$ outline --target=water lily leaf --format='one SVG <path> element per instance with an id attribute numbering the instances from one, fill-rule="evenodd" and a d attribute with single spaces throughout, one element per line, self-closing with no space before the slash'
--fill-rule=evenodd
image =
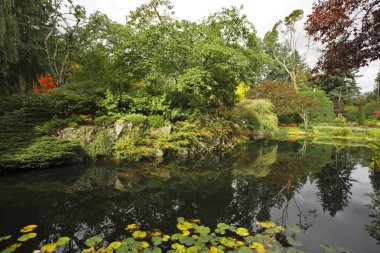
<path id="1" fill-rule="evenodd" d="M 299 225 L 293 224 L 289 227 L 289 231 L 294 234 L 295 234 L 305 231 L 298 226 Z"/>
<path id="2" fill-rule="evenodd" d="M 94 247 L 90 247 L 92 248 L 84 249 L 83 249 L 81 253 L 90 253 L 95 252 L 95 251 Z"/>
<path id="3" fill-rule="evenodd" d="M 151 242 L 152 240 L 153 245 L 157 246 L 161 244 L 163 240 L 161 237 L 152 237 Z"/>
<path id="4" fill-rule="evenodd" d="M 251 243 L 255 242 L 255 238 L 252 236 L 248 236 L 244 238 L 245 240 L 248 244 L 253 244 Z"/>
<path id="5" fill-rule="evenodd" d="M 127 231 L 133 231 L 139 229 L 139 226 L 136 224 L 130 224 L 126 226 L 125 229 Z"/>
<path id="6" fill-rule="evenodd" d="M 68 237 L 62 237 L 58 239 L 56 243 L 58 246 L 64 245 L 68 243 L 70 240 L 70 238 Z"/>
<path id="7" fill-rule="evenodd" d="M 162 235 L 162 232 L 159 230 L 154 230 L 151 234 L 152 237 L 157 237 Z"/>
<path id="8" fill-rule="evenodd" d="M 196 231 L 200 234 L 207 234 L 211 232 L 210 228 L 209 228 L 205 226 L 198 226 L 196 229 Z"/>
<path id="9" fill-rule="evenodd" d="M 11 253 L 15 251 L 17 249 L 15 248 L 9 247 L 1 251 L 1 253 Z"/>
<path id="10" fill-rule="evenodd" d="M 143 253 L 153 253 L 153 251 L 151 249 L 147 248 L 146 247 L 143 251 Z"/>
<path id="11" fill-rule="evenodd" d="M 249 235 L 249 233 L 247 229 L 245 228 L 244 228 L 240 227 L 242 228 L 237 228 L 236 233 L 237 234 L 244 237 Z"/>
<path id="12" fill-rule="evenodd" d="M 20 232 L 24 233 L 28 233 L 34 231 L 34 229 L 35 229 L 39 226 L 37 225 L 29 225 L 25 227 L 20 230 Z"/>
<path id="13" fill-rule="evenodd" d="M 225 246 L 229 248 L 232 248 L 236 246 L 234 245 L 236 245 L 234 240 L 224 237 L 223 237 L 221 238 L 220 239 L 220 243 Z"/>
<path id="14" fill-rule="evenodd" d="M 247 247 L 242 247 L 238 249 L 238 253 L 251 253 L 251 249 Z"/>
<path id="15" fill-rule="evenodd" d="M 129 251 L 129 247 L 125 244 L 122 245 L 122 246 L 117 249 L 116 248 L 116 253 L 127 253 Z"/>
<path id="16" fill-rule="evenodd" d="M 202 223 L 201 222 L 200 219 L 192 219 L 191 222 L 198 224 Z"/>
<path id="17" fill-rule="evenodd" d="M 320 246 L 325 252 L 330 253 L 353 253 L 353 251 L 352 250 L 341 247 L 339 247 L 329 244 L 320 244 Z"/>
<path id="18" fill-rule="evenodd" d="M 103 239 L 102 238 L 98 236 L 93 236 L 95 237 L 92 237 L 88 239 L 85 241 L 85 245 L 89 247 L 93 247 L 97 245 L 102 242 Z"/>
<path id="19" fill-rule="evenodd" d="M 274 222 L 269 221 L 265 221 L 263 222 L 257 222 L 257 224 L 258 224 L 264 228 L 271 228 L 276 227 L 276 224 L 272 223 Z"/>
<path id="20" fill-rule="evenodd" d="M 210 249 L 209 253 L 218 253 L 219 251 L 217 247 L 211 246 Z"/>
<path id="21" fill-rule="evenodd" d="M 216 228 L 215 231 L 217 233 L 222 234 L 222 235 L 226 233 L 225 229 L 220 228 Z"/>
<path id="22" fill-rule="evenodd" d="M 116 242 L 113 242 L 107 247 L 115 250 L 121 247 L 122 243 L 118 241 L 114 241 Z"/>
<path id="23" fill-rule="evenodd" d="M 186 220 L 182 217 L 178 217 L 177 220 L 178 223 L 184 223 L 185 221 Z"/>
<path id="24" fill-rule="evenodd" d="M 24 242 L 36 237 L 38 235 L 35 233 L 27 233 L 29 234 L 25 234 L 18 238 L 18 241 Z"/>
<path id="25" fill-rule="evenodd" d="M 154 248 L 153 248 L 152 252 L 155 253 L 161 253 L 162 251 L 160 248 L 156 247 Z"/>
<path id="26" fill-rule="evenodd" d="M 179 240 L 179 241 L 181 244 L 185 244 L 186 246 L 190 246 L 194 245 L 194 239 L 191 237 L 181 237 Z"/>
<path id="27" fill-rule="evenodd" d="M 209 241 L 211 237 L 209 235 L 205 234 L 200 234 L 199 239 L 197 239 L 201 242 L 205 243 L 209 242 Z"/>
<path id="28" fill-rule="evenodd" d="M 144 249 L 149 247 L 150 246 L 148 242 L 144 241 L 141 242 L 141 247 L 144 248 Z"/>
<path id="29" fill-rule="evenodd" d="M 184 253 L 186 251 L 186 247 L 183 245 L 176 243 L 170 246 L 174 249 L 176 249 L 177 252 Z"/>
<path id="30" fill-rule="evenodd" d="M 54 251 L 57 247 L 57 243 L 50 243 L 48 244 L 47 244 L 41 247 L 41 251 L 43 252 L 50 253 Z"/>
<path id="31" fill-rule="evenodd" d="M 9 247 L 16 249 L 21 247 L 23 245 L 20 243 L 15 243 L 13 244 Z"/>
<path id="32" fill-rule="evenodd" d="M 12 236 L 10 235 L 6 236 L 0 238 L 0 242 L 3 241 L 10 239 Z"/>
<path id="33" fill-rule="evenodd" d="M 293 246 L 302 246 L 303 244 L 303 243 L 294 239 L 293 237 L 287 236 L 287 242 Z"/>
<path id="34" fill-rule="evenodd" d="M 272 228 L 267 228 L 265 231 L 265 233 L 274 234 L 282 232 L 280 231 L 285 231 L 285 228 L 281 226 L 277 226 Z"/>
<path id="35" fill-rule="evenodd" d="M 147 235 L 148 234 L 144 231 L 136 230 L 138 231 L 133 232 L 133 235 L 132 233 L 133 238 L 138 239 L 144 239 Z"/>
<path id="36" fill-rule="evenodd" d="M 186 222 L 180 223 L 177 224 L 177 228 L 182 231 L 186 231 L 192 228 L 193 226 L 193 224 L 185 221 Z"/>
<path id="37" fill-rule="evenodd" d="M 203 249 L 199 246 L 192 246 L 186 249 L 186 253 L 197 253 L 201 251 Z"/>
<path id="38" fill-rule="evenodd" d="M 263 244 L 257 242 L 253 242 L 253 244 L 249 246 L 249 248 L 254 249 L 259 253 L 265 253 L 265 249 Z"/>
<path id="39" fill-rule="evenodd" d="M 164 242 L 165 242 L 169 241 L 171 237 L 168 235 L 164 235 L 162 239 Z"/>
<path id="40" fill-rule="evenodd" d="M 178 240 L 181 238 L 181 234 L 177 233 L 175 235 L 174 233 L 171 237 L 172 242 L 173 241 Z"/>
<path id="41" fill-rule="evenodd" d="M 135 241 L 133 238 L 127 238 L 123 240 L 122 243 L 124 243 L 126 245 L 130 245 L 136 242 Z"/>
<path id="42" fill-rule="evenodd" d="M 218 223 L 217 226 L 217 228 L 224 229 L 224 230 L 229 229 L 230 226 L 225 223 Z"/>
<path id="43" fill-rule="evenodd" d="M 190 235 L 190 231 L 183 231 L 182 236 L 184 236 L 185 237 Z"/>

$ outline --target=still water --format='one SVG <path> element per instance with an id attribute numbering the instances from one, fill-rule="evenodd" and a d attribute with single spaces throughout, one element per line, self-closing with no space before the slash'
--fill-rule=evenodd
<path id="1" fill-rule="evenodd" d="M 17 235 L 20 228 L 30 224 L 38 224 L 38 237 L 22 247 L 18 252 L 28 252 L 63 235 L 76 239 L 73 251 L 79 251 L 78 246 L 83 246 L 84 239 L 97 234 L 110 242 L 126 235 L 123 229 L 127 224 L 134 223 L 140 224 L 147 230 L 158 228 L 168 233 L 175 232 L 176 217 L 200 218 L 204 224 L 214 227 L 219 222 L 254 229 L 256 221 L 271 220 L 281 225 L 297 224 L 307 231 L 297 235 L 297 239 L 304 242 L 302 249 L 311 252 L 322 252 L 319 243 L 330 243 L 352 249 L 356 252 L 380 252 L 380 245 L 370 236 L 364 226 L 374 219 L 368 216 L 374 212 L 365 206 L 372 200 L 367 194 L 380 189 L 380 172 L 375 173 L 368 167 L 368 160 L 364 159 L 369 150 L 358 148 L 338 148 L 333 146 L 302 143 L 273 142 L 251 145 L 227 155 L 211 155 L 189 159 L 167 158 L 161 161 L 126 164 L 97 163 L 47 170 L 0 174 L 0 237 L 9 234 Z M 0 250 L 8 246 L 2 242 Z"/>

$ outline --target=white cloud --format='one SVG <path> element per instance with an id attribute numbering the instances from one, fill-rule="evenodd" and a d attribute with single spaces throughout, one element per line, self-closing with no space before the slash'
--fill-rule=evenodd
<path id="1" fill-rule="evenodd" d="M 254 24 L 259 36 L 263 37 L 265 33 L 271 29 L 276 22 L 289 14 L 295 9 L 300 9 L 304 10 L 306 16 L 311 12 L 311 8 L 314 0 L 194 0 L 190 1 L 180 0 L 171 0 L 175 8 L 176 16 L 181 19 L 188 19 L 193 21 L 197 21 L 213 12 L 220 11 L 222 7 L 228 7 L 232 5 L 238 6 L 243 4 L 245 13 L 250 21 Z M 98 10 L 106 14 L 112 19 L 120 23 L 124 23 L 126 15 L 132 10 L 143 3 L 149 2 L 147 0 L 73 0 L 78 4 L 84 5 L 88 12 L 91 13 Z M 376 62 L 367 67 L 361 69 L 359 74 L 364 76 L 358 79 L 359 86 L 362 87 L 362 91 L 369 91 L 373 89 L 374 80 L 376 74 L 380 68 L 380 63 Z M 317 52 L 313 51 L 309 53 L 307 62 L 312 66 L 316 63 Z"/>

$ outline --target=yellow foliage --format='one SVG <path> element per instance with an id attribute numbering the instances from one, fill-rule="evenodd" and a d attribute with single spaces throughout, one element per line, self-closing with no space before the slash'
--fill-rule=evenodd
<path id="1" fill-rule="evenodd" d="M 45 244 L 42 248 L 41 246 L 41 251 L 43 252 L 50 253 L 54 251 L 57 246 L 57 244 L 55 243 L 50 243 L 46 245 Z"/>
<path id="2" fill-rule="evenodd" d="M 95 252 L 95 251 L 94 247 L 90 247 L 92 248 L 83 249 L 82 252 L 83 253 L 90 253 Z"/>
<path id="3" fill-rule="evenodd" d="M 126 226 L 125 229 L 127 231 L 133 231 L 138 229 L 140 227 L 136 224 L 130 224 Z"/>
<path id="4" fill-rule="evenodd" d="M 254 249 L 259 253 L 265 253 L 265 249 L 263 245 L 260 243 L 255 242 L 248 248 Z"/>
<path id="5" fill-rule="evenodd" d="M 245 82 L 241 82 L 237 87 L 235 93 L 237 96 L 239 101 L 243 100 L 244 99 L 245 99 L 246 94 L 249 90 L 249 86 L 247 86 L 243 83 Z"/>
<path id="6" fill-rule="evenodd" d="M 171 237 L 168 235 L 164 235 L 163 238 L 164 243 L 165 242 L 169 241 Z"/>
<path id="7" fill-rule="evenodd" d="M 276 227 L 276 224 L 272 223 L 274 222 L 269 221 L 265 221 L 263 222 L 257 222 L 257 224 L 258 224 L 264 228 L 271 228 Z"/>
<path id="8" fill-rule="evenodd" d="M 244 228 L 239 228 L 236 230 L 236 234 L 237 234 L 244 237 L 244 236 L 248 236 L 249 234 L 248 230 Z"/>
<path id="9" fill-rule="evenodd" d="M 219 252 L 217 247 L 211 246 L 210 249 L 209 253 L 218 253 Z"/>
<path id="10" fill-rule="evenodd" d="M 20 230 L 20 232 L 24 233 L 28 233 L 33 231 L 33 230 L 39 226 L 36 225 L 29 225 L 25 227 Z"/>

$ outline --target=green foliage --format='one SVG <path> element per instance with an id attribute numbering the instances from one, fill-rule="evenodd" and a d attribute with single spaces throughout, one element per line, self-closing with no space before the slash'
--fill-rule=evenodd
<path id="1" fill-rule="evenodd" d="M 151 115 L 147 118 L 149 126 L 156 128 L 163 127 L 165 124 L 165 120 L 163 116 L 161 115 Z"/>
<path id="2" fill-rule="evenodd" d="M 350 133 L 350 129 L 348 128 L 338 128 L 336 129 L 331 133 L 335 136 L 340 136 L 340 137 L 344 136 L 348 136 Z"/>
<path id="3" fill-rule="evenodd" d="M 359 107 L 354 105 L 345 105 L 344 108 L 345 111 L 346 109 L 348 116 L 348 120 L 353 121 L 357 121 L 358 119 L 358 117 Z"/>
<path id="4" fill-rule="evenodd" d="M 98 126 L 107 127 L 111 125 L 115 122 L 115 118 L 113 116 L 101 115 L 103 116 L 99 116 L 94 119 L 94 124 Z"/>
<path id="5" fill-rule="evenodd" d="M 233 110 L 234 116 L 239 120 L 247 123 L 250 128 L 258 132 L 263 132 L 267 134 L 271 134 L 277 130 L 278 121 L 277 117 L 273 112 L 273 106 L 271 102 L 267 100 L 258 99 L 256 100 L 252 100 L 246 99 L 236 104 L 235 108 Z"/>
<path id="6" fill-rule="evenodd" d="M 153 157 L 157 149 L 153 148 L 151 145 L 151 141 L 143 136 L 142 133 L 134 131 L 130 133 L 126 136 L 124 136 L 117 140 L 114 146 L 115 157 L 119 159 L 123 159 L 133 161 L 138 161 L 144 159 Z"/>
<path id="7" fill-rule="evenodd" d="M 119 118 L 124 121 L 132 123 L 134 125 L 140 125 L 144 123 L 147 119 L 147 117 L 141 114 L 127 114 L 129 115 L 124 115 Z"/>
<path id="8" fill-rule="evenodd" d="M 342 114 L 338 114 L 338 115 L 334 120 L 335 125 L 340 126 L 346 126 L 347 124 L 346 119 Z"/>
<path id="9" fill-rule="evenodd" d="M 372 115 L 374 111 L 379 111 L 380 109 L 380 101 L 373 101 L 368 103 L 363 106 L 363 109 L 365 113 L 365 117 L 367 118 Z"/>
<path id="10" fill-rule="evenodd" d="M 366 120 L 365 113 L 363 107 L 364 106 L 359 106 L 359 110 L 358 114 L 359 114 L 358 118 L 358 122 L 360 125 L 364 125 Z"/>
<path id="11" fill-rule="evenodd" d="M 62 119 L 55 116 L 49 121 L 45 123 L 41 126 L 36 128 L 36 130 L 49 135 L 54 134 L 59 130 L 63 129 L 67 127 L 75 127 L 82 123 L 82 119 L 78 116 L 76 115 L 72 115 L 68 118 L 66 118 Z"/>
<path id="12" fill-rule="evenodd" d="M 112 155 L 113 147 L 113 141 L 111 137 L 106 131 L 102 130 L 96 134 L 96 135 L 92 142 L 89 144 L 88 149 L 87 151 L 90 156 L 94 158 L 101 157 L 109 157 Z"/>

